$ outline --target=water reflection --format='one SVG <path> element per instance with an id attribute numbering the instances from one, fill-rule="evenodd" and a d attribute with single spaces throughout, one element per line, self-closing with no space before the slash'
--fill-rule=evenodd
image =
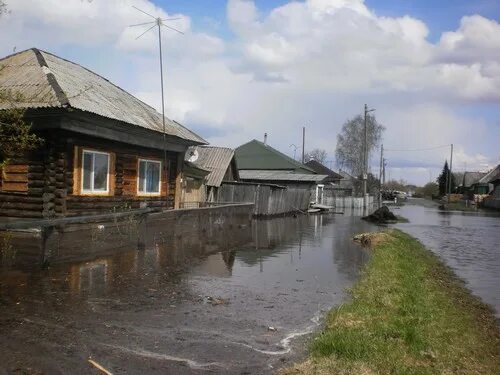
<path id="1" fill-rule="evenodd" d="M 104 362 L 128 369 L 132 373 L 191 373 L 184 367 L 177 367 L 179 358 L 225 364 L 222 373 L 270 373 L 269 363 L 280 360 L 264 353 L 279 351 L 280 340 L 299 329 L 309 330 L 310 319 L 345 298 L 345 288 L 352 286 L 369 254 L 351 241 L 352 234 L 374 228 L 357 217 L 346 215 L 326 216 L 305 216 L 253 221 L 251 226 L 237 226 L 198 233 L 185 232 L 175 236 L 160 235 L 150 239 L 148 247 L 142 251 L 132 250 L 83 262 L 57 266 L 44 271 L 28 272 L 13 270 L 0 272 L 0 326 L 2 337 L 12 345 L 19 344 L 16 350 L 7 349 L 0 352 L 0 363 L 12 363 L 16 358 L 27 366 L 49 373 L 62 373 L 61 368 L 74 368 L 77 373 L 86 373 L 85 362 L 79 360 L 96 351 Z M 163 359 L 160 365 L 144 360 L 142 352 L 157 358 L 177 358 L 173 361 Z M 30 346 L 29 357 L 23 344 L 34 336 L 38 340 Z M 271 325 L 280 328 L 272 336 L 267 329 Z M 49 335 L 45 330 L 47 326 L 54 327 Z M 69 346 L 72 354 L 65 354 Z"/>

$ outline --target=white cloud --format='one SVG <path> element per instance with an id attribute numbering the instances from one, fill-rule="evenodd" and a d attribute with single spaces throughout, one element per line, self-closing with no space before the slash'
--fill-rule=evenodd
<path id="1" fill-rule="evenodd" d="M 488 19 L 477 14 L 472 16 L 465 16 L 461 19 L 460 26 L 458 30 L 443 33 L 439 43 L 440 51 L 440 58 L 467 63 L 482 61 L 500 60 L 500 25 L 497 21 Z"/>

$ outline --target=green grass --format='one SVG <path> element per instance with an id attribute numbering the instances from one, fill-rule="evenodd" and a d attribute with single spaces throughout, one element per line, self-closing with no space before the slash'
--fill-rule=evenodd
<path id="1" fill-rule="evenodd" d="M 352 290 L 352 301 L 331 311 L 326 320 L 325 329 L 311 343 L 309 359 L 289 369 L 282 370 L 282 374 L 390 374 L 500 374 L 500 339 L 499 328 L 491 310 L 468 292 L 461 281 L 431 253 L 416 240 L 401 231 L 391 230 L 373 237 L 373 254 L 359 281 Z"/>

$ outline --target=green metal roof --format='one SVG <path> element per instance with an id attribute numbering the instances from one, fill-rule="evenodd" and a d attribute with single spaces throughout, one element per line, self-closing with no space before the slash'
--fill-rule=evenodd
<path id="1" fill-rule="evenodd" d="M 239 170 L 288 170 L 294 173 L 315 174 L 314 170 L 298 162 L 277 150 L 257 140 L 253 140 L 235 149 L 235 154 L 237 165 Z"/>

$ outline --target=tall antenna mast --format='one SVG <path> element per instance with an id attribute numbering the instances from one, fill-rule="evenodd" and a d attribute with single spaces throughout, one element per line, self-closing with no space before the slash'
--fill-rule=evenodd
<path id="1" fill-rule="evenodd" d="M 135 38 L 137 40 L 157 26 L 158 28 L 159 59 L 160 67 L 161 93 L 162 119 L 163 143 L 163 149 L 164 163 L 163 167 L 166 181 L 168 181 L 167 170 L 167 160 L 166 137 L 165 110 L 164 90 L 163 67 L 162 45 L 161 40 L 162 35 L 161 30 L 162 26 L 181 34 L 185 34 L 183 32 L 173 27 L 167 25 L 164 21 L 171 21 L 181 19 L 179 18 L 169 18 L 163 19 L 159 17 L 156 17 L 134 6 L 131 6 L 136 10 L 152 18 L 154 21 L 145 22 L 137 24 L 131 25 L 129 27 L 152 26 L 145 30 L 145 31 Z"/>

